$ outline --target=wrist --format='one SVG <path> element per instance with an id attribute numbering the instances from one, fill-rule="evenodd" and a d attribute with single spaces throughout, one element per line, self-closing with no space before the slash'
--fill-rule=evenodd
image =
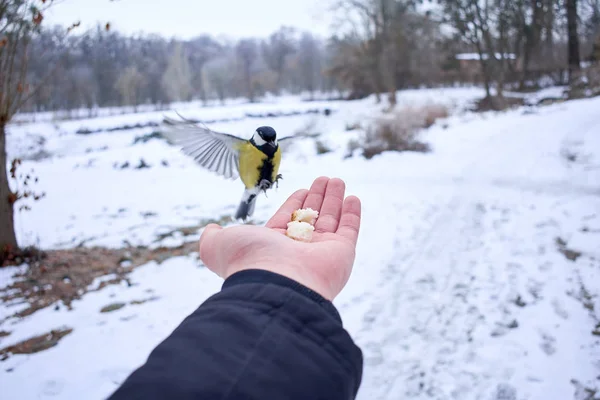
<path id="1" fill-rule="evenodd" d="M 226 274 L 222 277 L 226 280 L 238 272 L 250 270 L 261 270 L 270 272 L 281 275 L 298 283 L 317 293 L 328 301 L 332 301 L 335 297 L 333 291 L 329 290 L 326 284 L 320 282 L 313 272 L 308 270 L 302 266 L 287 264 L 283 264 L 279 262 L 268 262 L 262 263 L 252 263 L 241 266 L 232 265 L 227 269 Z"/>
<path id="2" fill-rule="evenodd" d="M 223 282 L 222 290 L 241 284 L 261 284 L 274 285 L 287 288 L 313 301 L 326 311 L 339 322 L 341 323 L 341 316 L 331 301 L 317 292 L 293 279 L 287 277 L 277 272 L 268 271 L 263 269 L 246 269 L 234 273 Z"/>

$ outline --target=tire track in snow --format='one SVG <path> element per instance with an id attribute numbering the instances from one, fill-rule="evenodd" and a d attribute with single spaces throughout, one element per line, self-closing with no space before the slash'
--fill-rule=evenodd
<path id="1" fill-rule="evenodd" d="M 433 221 L 425 229 L 416 230 L 409 250 L 397 254 L 395 258 L 402 265 L 397 267 L 393 260 L 378 287 L 379 292 L 372 301 L 372 306 L 365 316 L 363 328 L 356 335 L 359 342 L 364 341 L 365 361 L 365 380 L 359 396 L 370 399 L 390 399 L 406 396 L 413 398 L 479 398 L 484 394 L 516 398 L 516 389 L 502 382 L 502 378 L 509 379 L 512 368 L 497 372 L 495 364 L 477 361 L 477 353 L 471 334 L 481 325 L 491 328 L 477 305 L 468 301 L 469 294 L 483 289 L 474 287 L 474 268 L 488 264 L 488 281 L 485 289 L 492 292 L 490 298 L 495 300 L 495 318 L 511 318 L 506 308 L 505 297 L 517 284 L 518 264 L 509 264 L 506 272 L 498 268 L 485 252 L 481 237 L 484 232 L 481 221 L 484 212 L 481 205 L 463 193 L 464 187 L 457 187 L 451 197 L 434 212 Z M 495 145 L 506 141 L 505 134 L 523 123 L 522 119 L 511 127 L 502 129 L 488 140 L 485 153 L 481 153 L 465 166 L 462 181 L 476 180 L 480 176 L 478 166 L 503 168 L 507 162 L 507 154 L 497 154 Z M 526 177 L 538 167 L 538 161 L 549 154 L 538 151 L 535 156 L 522 161 Z M 589 119 L 563 135 L 568 136 L 591 124 Z M 504 351 L 516 355 L 524 350 L 518 345 Z M 456 365 L 462 359 L 455 356 L 459 351 L 465 363 L 471 361 L 472 365 Z M 539 135 L 526 141 L 526 145 L 536 144 Z M 465 264 L 465 254 L 474 257 Z M 469 194 L 478 194 L 476 189 Z M 435 210 L 435 204 L 428 208 Z M 524 145 L 517 141 L 516 146 Z"/>
<path id="2" fill-rule="evenodd" d="M 402 273 L 411 267 L 410 260 L 416 256 L 423 244 L 432 242 L 431 236 L 437 231 L 438 233 L 442 227 L 447 224 L 447 221 L 455 217 L 453 209 L 460 204 L 459 196 L 463 188 L 458 185 L 461 182 L 466 181 L 465 177 L 472 175 L 478 165 L 490 159 L 497 154 L 496 147 L 505 141 L 504 134 L 512 131 L 522 123 L 520 122 L 504 126 L 501 130 L 491 137 L 487 139 L 487 146 L 484 147 L 485 151 L 478 151 L 474 157 L 473 152 L 481 149 L 476 146 L 466 148 L 466 154 L 470 159 L 462 169 L 460 176 L 453 179 L 458 184 L 454 186 L 450 197 L 440 202 L 435 202 L 429 205 L 424 217 L 434 222 L 424 228 L 416 228 L 412 237 L 415 245 L 407 247 L 410 249 L 407 253 L 394 258 L 388 266 L 388 271 L 391 270 L 393 274 Z M 353 304 L 365 301 L 369 301 L 373 303 L 373 298 L 378 299 L 382 297 L 380 293 L 383 287 L 394 283 L 388 278 L 390 278 L 388 273 L 384 273 L 380 282 L 376 287 L 376 293 L 369 291 L 354 299 Z M 403 255 L 409 262 L 403 262 L 401 268 L 395 268 L 397 259 L 402 259 Z M 367 316 L 365 319 L 366 324 L 372 317 Z M 396 203 L 396 211 L 401 207 Z M 367 312 L 368 315 L 373 314 L 373 312 Z M 397 245 L 400 246 L 397 240 Z"/>
<path id="3" fill-rule="evenodd" d="M 435 395 L 434 382 L 426 375 L 436 368 L 435 361 L 423 363 L 424 357 L 433 344 L 447 342 L 435 335 L 429 324 L 442 311 L 444 302 L 449 303 L 449 288 L 454 287 L 467 291 L 472 263 L 467 266 L 467 270 L 461 270 L 460 260 L 455 255 L 465 237 L 469 237 L 471 227 L 465 223 L 473 220 L 474 208 L 468 204 L 461 187 L 456 186 L 451 197 L 434 211 L 431 224 L 424 229 L 415 233 L 413 242 L 405 246 L 406 251 L 397 255 L 396 260 L 403 260 L 396 274 L 385 274 L 380 288 L 380 292 L 366 316 L 364 327 L 357 335 L 359 342 L 365 337 L 366 378 L 361 393 L 366 393 L 365 399 L 390 399 L 399 394 L 396 383 L 405 387 L 402 395 L 413 397 L 421 394 L 428 398 Z M 487 151 L 478 153 L 463 169 L 463 176 L 473 172 L 477 165 L 493 155 L 495 146 L 489 144 Z M 494 142 L 502 140 L 502 133 L 512 128 L 506 127 L 490 139 Z M 436 293 L 439 279 L 442 283 L 444 291 Z M 470 327 L 477 322 L 479 316 L 471 317 Z M 462 309 L 453 315 L 470 315 Z M 384 332 L 383 337 L 376 337 L 375 330 Z M 392 352 L 401 353 L 399 357 L 390 357 Z M 410 346 L 416 344 L 417 352 L 411 351 Z M 434 261 L 449 260 L 443 264 Z M 451 349 L 442 349 L 448 355 Z M 429 208 L 436 209 L 436 203 Z M 404 339 L 404 344 L 396 345 Z M 373 378 L 368 377 L 373 372 Z M 462 236 L 455 233 L 462 232 Z"/>

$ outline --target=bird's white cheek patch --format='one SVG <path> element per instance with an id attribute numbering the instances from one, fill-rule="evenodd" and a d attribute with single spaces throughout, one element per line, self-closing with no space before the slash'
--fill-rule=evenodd
<path id="1" fill-rule="evenodd" d="M 257 146 L 262 146 L 266 144 L 266 141 L 256 132 L 253 136 L 254 142 L 255 142 Z"/>

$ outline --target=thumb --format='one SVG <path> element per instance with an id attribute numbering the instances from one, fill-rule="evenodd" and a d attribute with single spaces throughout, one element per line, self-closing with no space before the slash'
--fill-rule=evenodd
<path id="1" fill-rule="evenodd" d="M 216 224 L 210 224 L 205 227 L 203 232 L 199 240 L 199 257 L 204 264 L 212 271 L 215 266 L 216 257 L 218 250 L 215 245 L 218 233 L 224 228 Z"/>

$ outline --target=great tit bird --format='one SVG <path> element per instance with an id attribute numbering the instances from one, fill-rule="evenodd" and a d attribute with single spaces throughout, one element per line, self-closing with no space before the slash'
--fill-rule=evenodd
<path id="1" fill-rule="evenodd" d="M 249 140 L 244 139 L 230 134 L 214 131 L 206 127 L 200 126 L 188 120 L 178 121 L 165 117 L 163 123 L 169 127 L 163 134 L 170 143 L 180 146 L 183 153 L 191 157 L 201 166 L 228 179 L 236 180 L 239 176 L 246 187 L 234 218 L 244 221 L 253 214 L 257 197 L 262 190 L 264 193 L 281 179 L 282 175 L 278 173 L 281 159 L 281 152 L 280 143 L 288 140 L 293 137 L 288 137 L 278 140 L 276 131 L 271 126 L 261 126 L 257 128 Z"/>

